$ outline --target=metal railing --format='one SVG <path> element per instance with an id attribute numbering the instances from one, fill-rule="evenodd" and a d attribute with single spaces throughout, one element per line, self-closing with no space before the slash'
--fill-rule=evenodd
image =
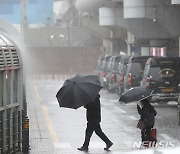
<path id="1" fill-rule="evenodd" d="M 19 151 L 21 151 L 22 145 L 22 119 L 23 111 L 18 111 L 18 107 L 14 107 L 16 108 L 11 108 L 7 110 L 0 111 L 0 153 L 4 153 L 8 154 L 15 153 Z"/>

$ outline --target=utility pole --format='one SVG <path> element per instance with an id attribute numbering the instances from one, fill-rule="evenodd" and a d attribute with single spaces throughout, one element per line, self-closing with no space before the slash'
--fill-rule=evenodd
<path id="1" fill-rule="evenodd" d="M 28 0 L 20 0 L 21 12 L 21 34 L 24 39 L 24 26 L 27 25 L 27 20 L 28 6 Z"/>

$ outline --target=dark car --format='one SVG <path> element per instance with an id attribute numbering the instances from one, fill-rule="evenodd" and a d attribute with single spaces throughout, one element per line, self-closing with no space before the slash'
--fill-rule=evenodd
<path id="1" fill-rule="evenodd" d="M 118 90 L 119 91 L 117 91 L 120 96 L 124 91 L 124 77 L 127 67 L 127 66 L 130 56 L 122 56 L 122 57 L 118 66 L 118 70 L 116 76 L 116 83 Z"/>
<path id="2" fill-rule="evenodd" d="M 124 91 L 130 89 L 130 88 L 140 86 L 140 82 L 141 82 L 144 69 L 147 59 L 151 57 L 152 56 L 141 56 L 137 57 L 130 57 L 130 59 L 129 59 L 127 68 L 124 78 Z"/>
<path id="3" fill-rule="evenodd" d="M 112 56 L 113 55 L 107 55 L 104 57 L 104 61 L 103 59 L 101 67 L 99 74 L 100 72 L 100 77 L 99 75 L 100 81 L 103 87 L 107 87 L 106 82 L 107 68 L 109 61 Z"/>
<path id="4" fill-rule="evenodd" d="M 152 97 L 152 102 L 160 102 L 177 101 L 178 99 L 179 92 L 178 90 L 178 86 L 180 82 L 180 58 L 176 57 L 171 57 L 165 58 L 161 57 L 157 58 L 149 58 L 146 64 L 143 76 L 141 83 L 141 85 L 146 86 L 146 87 L 151 89 L 154 90 Z"/>
<path id="5" fill-rule="evenodd" d="M 112 56 L 111 59 L 110 63 L 109 61 L 108 72 L 106 77 L 107 87 L 108 91 L 113 92 L 117 90 L 116 77 L 116 75 L 118 71 L 118 66 L 121 59 L 121 56 L 119 55 L 115 56 Z"/>

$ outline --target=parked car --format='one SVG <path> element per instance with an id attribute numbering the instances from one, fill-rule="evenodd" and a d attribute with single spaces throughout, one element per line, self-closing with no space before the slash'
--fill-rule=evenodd
<path id="1" fill-rule="evenodd" d="M 108 84 L 110 76 L 110 73 L 112 69 L 112 63 L 115 57 L 116 56 L 112 56 L 109 60 L 107 66 L 107 70 L 106 68 L 107 72 L 106 70 L 106 75 L 105 79 L 106 78 L 105 80 L 106 84 L 105 82 L 107 90 L 108 88 Z"/>
<path id="2" fill-rule="evenodd" d="M 130 58 L 128 62 L 127 68 L 124 78 L 124 91 L 130 89 L 130 88 L 140 86 L 140 82 L 141 82 L 144 69 L 147 59 L 151 57 L 152 56 L 145 56 L 133 57 L 134 56 L 130 57 Z"/>
<path id="3" fill-rule="evenodd" d="M 163 102 L 174 101 L 178 101 L 179 92 L 178 90 L 178 86 L 180 83 L 180 58 L 178 57 L 169 57 L 165 58 L 161 57 L 158 57 L 154 58 L 149 58 L 146 64 L 143 76 L 141 83 L 141 85 L 146 86 L 146 87 L 151 89 L 154 90 L 152 97 L 152 102 Z"/>
<path id="4" fill-rule="evenodd" d="M 117 92 L 120 96 L 124 91 L 124 77 L 127 67 L 127 66 L 130 56 L 122 56 L 122 57 L 118 66 L 118 70 L 116 74 L 116 85 L 118 90 L 117 91 Z"/>
<path id="5" fill-rule="evenodd" d="M 95 70 L 95 74 L 99 76 L 100 77 L 101 70 L 103 59 L 104 61 L 105 55 L 100 55 L 99 60 L 98 58 L 97 65 Z"/>
<path id="6" fill-rule="evenodd" d="M 111 58 L 111 62 L 110 60 L 107 74 L 106 79 L 107 84 L 107 88 L 109 92 L 113 92 L 117 90 L 116 77 L 116 75 L 118 71 L 118 66 L 122 56 L 118 55 L 116 56 L 112 56 Z"/>
<path id="7" fill-rule="evenodd" d="M 100 73 L 100 76 L 99 77 L 102 87 L 107 87 L 106 82 L 107 69 L 108 63 L 110 59 L 112 56 L 113 55 L 107 55 L 103 58 L 105 59 L 102 61 L 101 69 L 99 73 Z"/>

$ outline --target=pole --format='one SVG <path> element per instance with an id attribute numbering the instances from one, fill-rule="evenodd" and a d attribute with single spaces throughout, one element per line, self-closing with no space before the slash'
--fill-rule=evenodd
<path id="1" fill-rule="evenodd" d="M 23 38 L 24 36 L 24 27 L 27 23 L 27 12 L 28 0 L 20 0 L 21 12 L 21 34 Z"/>
<path id="2" fill-rule="evenodd" d="M 67 22 L 68 35 L 68 47 L 72 46 L 71 45 L 70 36 L 70 21 Z"/>
<path id="3" fill-rule="evenodd" d="M 26 117 L 25 122 L 23 124 L 23 136 L 22 149 L 23 153 L 29 153 L 29 121 L 28 117 Z"/>

